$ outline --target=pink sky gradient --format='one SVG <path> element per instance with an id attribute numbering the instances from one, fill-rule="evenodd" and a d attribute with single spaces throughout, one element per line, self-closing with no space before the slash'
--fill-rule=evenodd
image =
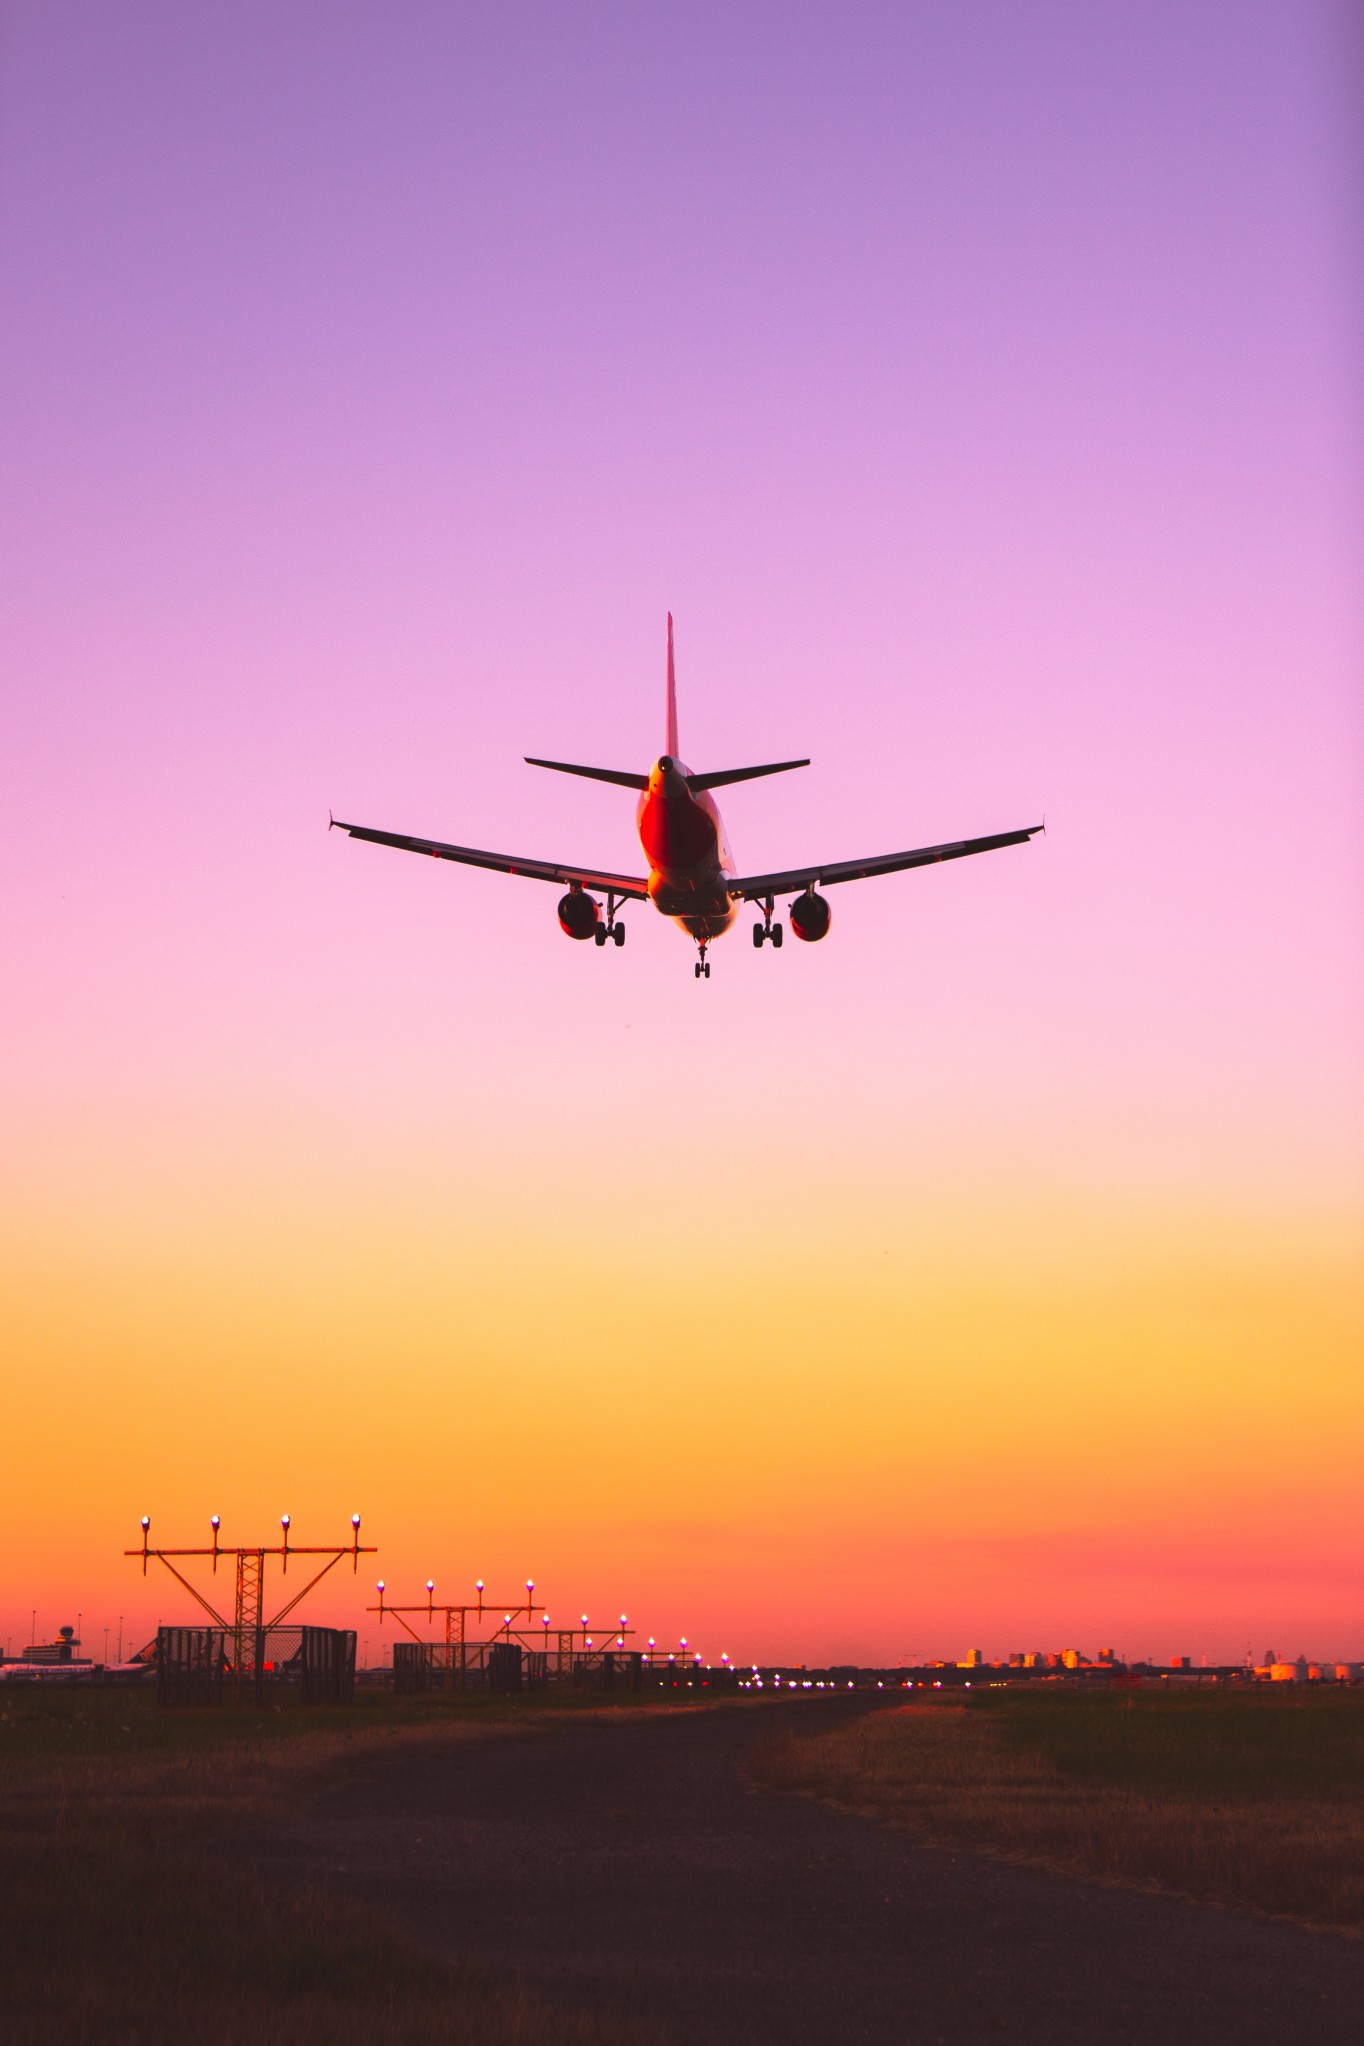
<path id="1" fill-rule="evenodd" d="M 1134 1651 L 1360 1653 L 1364 955 L 1360 675 L 1364 649 L 1360 45 L 1344 5 L 1161 6 L 626 8 L 6 6 L 0 13 L 2 943 L 0 1637 L 91 1614 L 176 1617 L 123 1574 L 140 1511 L 189 1540 L 209 1514 L 325 1540 L 361 1505 L 389 1584 L 523 1577 L 734 1652 L 854 1656 L 1113 1641 Z M 627 794 L 525 768 L 523 753 L 641 769 L 661 749 L 665 611 L 677 616 L 682 753 L 698 769 L 810 753 L 812 769 L 721 796 L 741 871 L 1049 822 L 1032 847 L 836 892 L 828 944 L 754 954 L 743 920 L 699 990 L 681 934 L 636 908 L 622 954 L 564 942 L 550 890 L 329 838 L 326 813 L 474 845 L 639 869 Z"/>

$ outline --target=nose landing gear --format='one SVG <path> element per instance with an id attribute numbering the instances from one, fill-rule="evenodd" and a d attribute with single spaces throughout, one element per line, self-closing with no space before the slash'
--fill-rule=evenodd
<path id="1" fill-rule="evenodd" d="M 773 924 L 772 919 L 774 904 L 773 898 L 769 896 L 763 903 L 763 923 L 753 925 L 753 943 L 756 949 L 761 949 L 764 942 L 770 942 L 776 950 L 781 948 L 783 936 L 783 927 L 780 922 Z"/>
<path id="2" fill-rule="evenodd" d="M 706 952 L 706 940 L 698 940 L 699 957 L 695 965 L 694 972 L 695 976 L 698 980 L 710 977 L 710 965 L 705 956 Z"/>

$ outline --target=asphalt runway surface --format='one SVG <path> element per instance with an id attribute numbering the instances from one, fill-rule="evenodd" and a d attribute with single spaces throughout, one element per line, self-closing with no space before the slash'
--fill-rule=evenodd
<path id="1" fill-rule="evenodd" d="M 365 1903 L 443 1960 L 519 1975 L 552 2002 L 634 2020 L 643 2038 L 683 2042 L 957 2042 L 965 2039 L 1244 2042 L 1304 2035 L 1364 2038 L 1364 1942 L 1148 1894 L 1111 1888 L 923 1843 L 906 1830 L 833 1810 L 801 1796 L 754 1791 L 741 1766 L 746 1749 L 784 1723 L 812 1730 L 853 1709 L 851 1702 L 805 1701 L 713 1710 L 539 1721 L 525 1732 L 365 1756 L 258 1844 L 261 1861 Z"/>

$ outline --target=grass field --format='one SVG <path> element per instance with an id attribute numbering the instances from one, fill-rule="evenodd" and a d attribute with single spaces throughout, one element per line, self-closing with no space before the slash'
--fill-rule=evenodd
<path id="1" fill-rule="evenodd" d="M 1053 1690 L 996 1691 L 970 1703 L 934 1702 L 874 1713 L 843 1729 L 810 1738 L 776 1735 L 758 1748 L 750 1764 L 754 1779 L 767 1788 L 798 1791 L 917 1828 L 935 1842 L 980 1848 L 1100 1880 L 1154 1887 L 1354 1933 L 1364 1932 L 1364 1690 L 1276 1688 L 1081 1696 Z"/>
<path id="2" fill-rule="evenodd" d="M 519 1725 L 529 1737 L 547 1714 L 542 1705 L 363 1696 L 351 1710 L 161 1712 L 144 1692 L 47 1688 L 0 1690 L 0 2034 L 15 2046 L 68 2046 L 68 2042 L 194 2040 L 208 2046 L 248 2040 L 269 2046 L 488 2042 L 488 2046 L 611 2046 L 627 2034 L 550 2008 L 518 1986 L 444 1971 L 388 1930 L 328 1897 L 264 1884 L 248 1873 L 243 1844 L 273 1804 L 301 1797 L 322 1775 L 378 1747 L 475 1739 Z"/>

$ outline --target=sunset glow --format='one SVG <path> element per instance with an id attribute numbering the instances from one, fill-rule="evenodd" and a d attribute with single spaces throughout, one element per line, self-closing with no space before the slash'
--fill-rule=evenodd
<path id="1" fill-rule="evenodd" d="M 1364 1179 L 1359 146 L 1339 87 L 1343 9 L 1169 5 L 1112 21 L 1087 9 L 748 10 L 376 11 L 240 8 L 193 25 L 155 8 L 10 11 L 0 127 L 0 266 L 8 280 L 5 476 L 0 1258 L 0 1647 L 81 1618 L 87 1647 L 185 1616 L 170 1587 L 123 1558 L 146 1512 L 167 1542 L 274 1540 L 347 1543 L 357 1506 L 378 1557 L 330 1576 L 314 1617 L 365 1632 L 379 1574 L 394 1602 L 518 1591 L 715 1657 L 869 1660 L 1110 1642 L 1133 1655 L 1360 1654 Z M 753 952 L 746 909 L 698 986 L 685 939 L 640 905 L 621 951 L 564 941 L 553 889 L 329 836 L 328 812 L 472 845 L 641 870 L 631 793 L 525 767 L 526 753 L 646 772 L 663 747 L 666 612 L 676 614 L 680 745 L 696 770 L 811 755 L 811 768 L 721 792 L 740 872 L 1048 822 L 1031 846 L 838 890 L 828 942 Z"/>

